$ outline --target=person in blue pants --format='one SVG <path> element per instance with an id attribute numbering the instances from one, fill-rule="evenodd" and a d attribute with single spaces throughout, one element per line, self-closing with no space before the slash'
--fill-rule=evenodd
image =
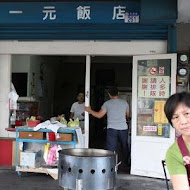
<path id="1" fill-rule="evenodd" d="M 103 104 L 101 108 L 98 112 L 92 110 L 90 106 L 86 107 L 85 105 L 85 111 L 86 111 L 93 116 L 97 118 L 102 118 L 106 113 L 107 115 L 107 139 L 106 144 L 107 150 L 113 151 L 113 152 L 117 150 L 117 145 L 119 141 L 121 145 L 121 148 L 125 162 L 126 166 L 128 163 L 128 129 L 127 120 L 128 120 L 130 116 L 129 105 L 125 100 L 119 98 L 118 93 L 118 89 L 115 87 L 111 87 L 113 88 L 108 89 L 108 94 L 110 99 Z"/>

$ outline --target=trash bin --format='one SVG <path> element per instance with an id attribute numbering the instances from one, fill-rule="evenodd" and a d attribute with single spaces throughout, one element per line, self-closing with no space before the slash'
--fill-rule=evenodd
<path id="1" fill-rule="evenodd" d="M 58 169 L 59 181 L 59 185 L 65 189 L 74 190 L 110 190 L 115 188 L 116 184 L 116 178 L 117 170 L 116 165 L 117 159 L 117 155 L 111 151 L 100 149 L 89 149 L 83 148 L 85 149 L 64 149 L 59 151 L 59 164 Z"/>

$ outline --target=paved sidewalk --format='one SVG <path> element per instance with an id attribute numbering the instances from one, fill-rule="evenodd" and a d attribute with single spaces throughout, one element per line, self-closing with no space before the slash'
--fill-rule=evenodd
<path id="1" fill-rule="evenodd" d="M 24 171 L 20 177 L 14 170 L 0 170 L 0 190 L 62 190 L 64 189 L 59 186 L 58 180 L 54 180 L 53 178 L 48 175 L 44 174 L 32 173 L 24 173 Z M 157 179 L 138 176 L 137 176 L 126 174 L 119 173 L 117 176 L 117 185 L 116 190 L 167 190 L 165 180 L 161 179 Z M 169 182 L 170 186 L 170 190 L 172 190 L 171 185 Z"/>
<path id="2" fill-rule="evenodd" d="M 137 176 L 127 174 L 118 174 L 117 185 L 117 190 L 167 190 L 166 183 L 166 181 L 162 179 L 158 179 L 145 177 Z M 169 189 L 172 190 L 173 190 L 172 187 L 171 183 L 169 181 Z"/>

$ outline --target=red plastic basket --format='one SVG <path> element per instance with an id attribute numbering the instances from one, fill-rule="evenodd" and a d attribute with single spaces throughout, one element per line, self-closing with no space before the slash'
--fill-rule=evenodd
<path id="1" fill-rule="evenodd" d="M 37 126 L 40 122 L 40 120 L 33 120 L 35 121 L 31 120 L 28 120 L 27 123 L 28 128 L 29 127 L 33 127 Z"/>

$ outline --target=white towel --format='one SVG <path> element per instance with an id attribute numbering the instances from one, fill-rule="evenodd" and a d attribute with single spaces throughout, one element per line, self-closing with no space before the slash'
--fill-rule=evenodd
<path id="1" fill-rule="evenodd" d="M 57 132 L 59 128 L 63 128 L 67 127 L 67 126 L 57 121 L 52 123 L 51 124 L 50 120 L 48 120 L 39 124 L 35 127 L 34 126 L 33 130 L 36 131 L 40 129 L 47 129 L 51 130 L 56 133 L 57 133 Z"/>

